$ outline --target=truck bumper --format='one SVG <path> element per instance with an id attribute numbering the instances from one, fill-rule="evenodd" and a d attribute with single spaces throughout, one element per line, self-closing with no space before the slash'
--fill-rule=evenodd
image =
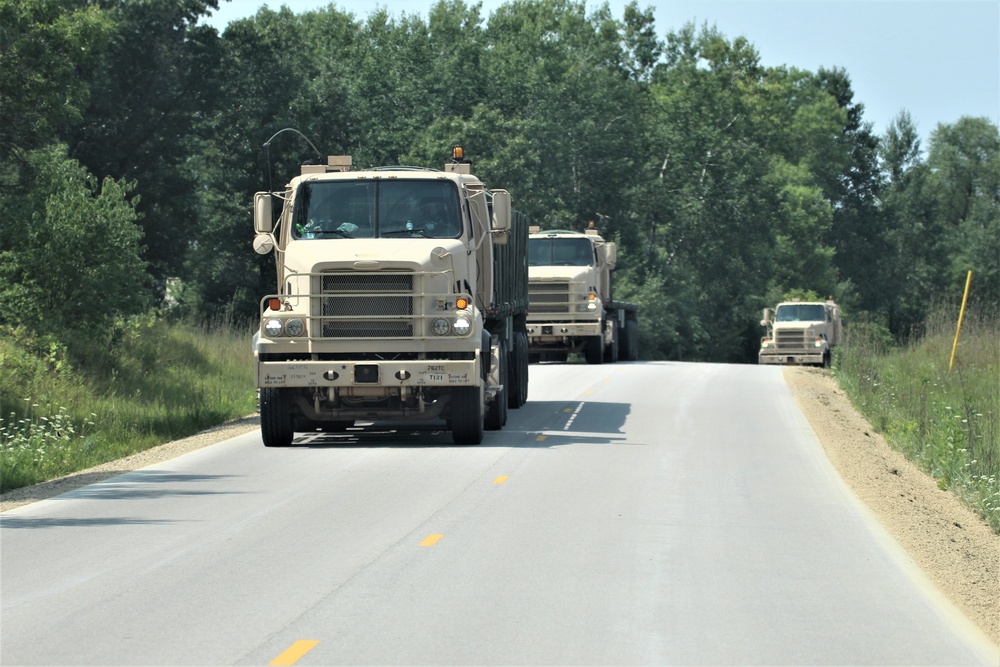
<path id="1" fill-rule="evenodd" d="M 529 339 L 541 342 L 555 342 L 567 338 L 575 338 L 597 336 L 603 335 L 600 320 L 592 322 L 561 323 L 527 322 L 527 332 Z"/>
<path id="2" fill-rule="evenodd" d="M 821 351 L 817 352 L 793 352 L 795 353 L 784 352 L 776 353 L 774 352 L 766 354 L 760 352 L 758 358 L 758 363 L 762 365 L 821 365 L 824 360 L 824 353 Z"/>
<path id="3" fill-rule="evenodd" d="M 433 387 L 477 386 L 482 383 L 481 360 L 478 352 L 473 360 L 351 361 L 347 360 L 327 361 L 259 361 L 256 366 L 256 385 L 261 387 Z"/>

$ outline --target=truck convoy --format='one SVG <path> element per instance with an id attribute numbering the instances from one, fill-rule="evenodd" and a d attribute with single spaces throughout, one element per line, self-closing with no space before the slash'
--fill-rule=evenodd
<path id="1" fill-rule="evenodd" d="M 612 293 L 612 272 L 616 264 L 616 245 L 602 238 L 592 224 L 584 233 L 562 230 L 542 230 L 532 226 L 528 242 L 529 286 L 529 310 L 527 320 L 528 350 L 531 361 L 566 361 L 570 352 L 582 354 L 589 364 L 638 359 L 638 308 L 636 304 L 614 300 Z"/>
<path id="2" fill-rule="evenodd" d="M 840 310 L 832 299 L 825 302 L 804 302 L 795 300 L 779 303 L 775 309 L 773 321 L 770 308 L 763 309 L 763 317 L 760 323 L 767 331 L 761 342 L 758 358 L 758 364 L 814 365 L 824 367 L 830 367 L 832 349 L 843 341 L 843 333 Z"/>
<path id="3" fill-rule="evenodd" d="M 457 444 L 480 444 L 485 429 L 499 430 L 506 421 L 508 408 L 519 408 L 527 399 L 528 365 L 526 318 L 528 303 L 527 250 L 528 220 L 512 208 L 508 191 L 488 189 L 474 174 L 458 145 L 443 170 L 395 166 L 353 171 L 351 156 L 330 156 L 325 165 L 305 165 L 281 192 L 257 192 L 254 201 L 255 250 L 262 255 L 276 250 L 277 291 L 261 299 L 260 326 L 254 344 L 256 382 L 260 395 L 261 431 L 265 447 L 290 446 L 296 432 L 343 431 L 359 420 L 444 420 Z M 275 198 L 284 204 L 275 219 Z"/>

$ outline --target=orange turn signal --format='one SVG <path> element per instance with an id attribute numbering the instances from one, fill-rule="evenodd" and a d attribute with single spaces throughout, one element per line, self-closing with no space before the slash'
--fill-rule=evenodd
<path id="1" fill-rule="evenodd" d="M 281 311 L 281 302 L 279 298 L 271 298 L 268 302 L 268 306 L 271 310 L 276 311 Z"/>
<path id="2" fill-rule="evenodd" d="M 460 310 L 465 309 L 468 305 L 468 301 L 465 297 L 460 297 L 456 299 L 456 309 Z"/>

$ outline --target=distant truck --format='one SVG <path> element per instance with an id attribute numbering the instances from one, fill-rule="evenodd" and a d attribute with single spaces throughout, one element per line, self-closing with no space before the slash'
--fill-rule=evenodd
<path id="1" fill-rule="evenodd" d="M 260 394 L 261 431 L 265 447 L 290 446 L 296 432 L 343 431 L 359 420 L 445 420 L 456 444 L 479 444 L 486 430 L 499 430 L 506 421 L 508 408 L 518 408 L 526 401 L 528 384 L 527 305 L 527 218 L 512 209 L 508 191 L 488 189 L 474 174 L 460 147 L 454 147 L 452 160 L 441 170 L 398 166 L 352 171 L 350 156 L 329 156 L 327 165 L 304 165 L 282 192 L 257 192 L 254 205 L 255 250 L 262 255 L 276 250 L 277 292 L 261 299 L 259 331 L 254 340 L 255 375 Z M 284 204 L 275 222 L 273 203 L 276 198 Z"/>
<path id="2" fill-rule="evenodd" d="M 766 328 L 766 334 L 762 338 L 758 358 L 758 364 L 812 365 L 830 367 L 832 350 L 843 341 L 843 333 L 840 309 L 832 299 L 825 302 L 804 302 L 795 300 L 779 303 L 774 310 L 772 321 L 771 309 L 765 307 L 760 325 Z"/>
<path id="3" fill-rule="evenodd" d="M 529 310 L 527 320 L 528 347 L 531 361 L 566 361 L 570 353 L 580 353 L 591 364 L 638 359 L 638 304 L 614 300 L 612 292 L 612 272 L 616 264 L 616 245 L 602 238 L 596 229 L 590 227 L 583 233 L 566 230 L 542 230 L 532 226 L 528 242 L 529 284 Z"/>

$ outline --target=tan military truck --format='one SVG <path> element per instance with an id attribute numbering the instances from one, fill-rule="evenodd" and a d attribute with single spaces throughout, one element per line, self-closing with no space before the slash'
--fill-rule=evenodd
<path id="1" fill-rule="evenodd" d="M 483 440 L 484 429 L 499 430 L 507 419 L 507 408 L 523 405 L 527 395 L 527 219 L 511 209 L 511 197 L 505 190 L 488 190 L 457 147 L 443 170 L 394 166 L 353 171 L 350 156 L 333 156 L 323 165 L 304 165 L 281 192 L 257 192 L 254 204 L 255 250 L 262 254 L 276 251 L 277 291 L 262 298 L 260 328 L 253 341 L 263 443 L 269 447 L 289 446 L 296 432 L 337 431 L 352 427 L 357 420 L 445 420 L 457 444 L 477 444 Z M 275 200 L 283 204 L 276 217 Z"/>
<path id="2" fill-rule="evenodd" d="M 772 320 L 771 308 L 765 308 L 760 324 L 768 330 L 762 338 L 758 358 L 758 364 L 814 365 L 824 367 L 830 367 L 832 349 L 843 341 L 843 333 L 840 309 L 832 299 L 825 302 L 804 302 L 795 300 L 779 303 L 774 310 Z"/>
<path id="3" fill-rule="evenodd" d="M 528 241 L 529 287 L 529 310 L 527 320 L 528 349 L 531 361 L 566 361 L 570 352 L 582 354 L 589 364 L 638 359 L 638 308 L 636 304 L 614 300 L 612 293 L 612 272 L 616 265 L 616 246 L 599 235 L 598 230 L 591 226 L 583 233 L 566 230 L 542 230 L 532 226 Z"/>

